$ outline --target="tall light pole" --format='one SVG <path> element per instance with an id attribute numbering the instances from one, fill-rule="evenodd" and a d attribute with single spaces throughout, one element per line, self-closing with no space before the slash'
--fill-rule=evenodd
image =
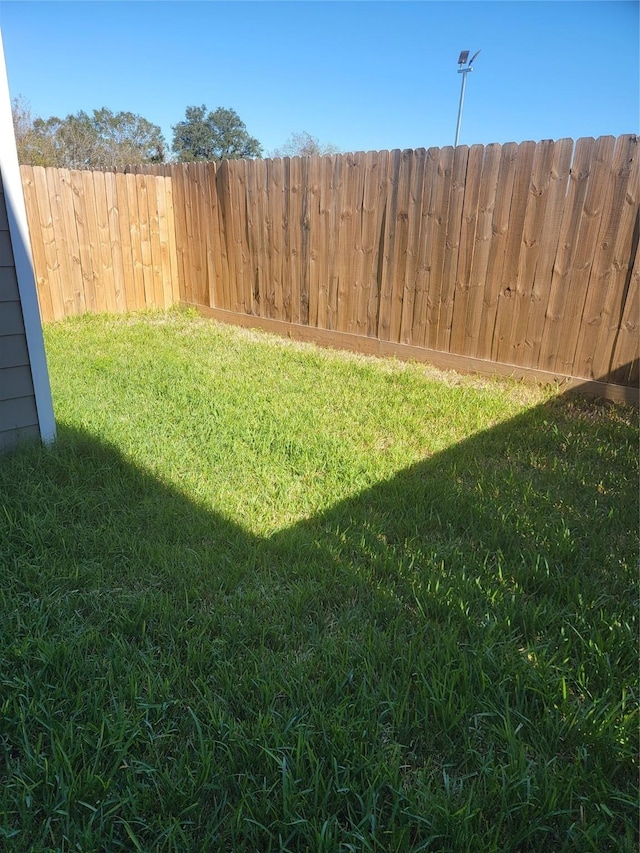
<path id="1" fill-rule="evenodd" d="M 465 90 L 466 86 L 467 74 L 473 71 L 472 64 L 480 52 L 479 49 L 466 65 L 469 54 L 469 50 L 463 50 L 460 54 L 458 61 L 459 66 L 458 73 L 462 74 L 462 81 L 457 123 L 455 141 L 454 145 L 457 146 L 459 139 Z"/>

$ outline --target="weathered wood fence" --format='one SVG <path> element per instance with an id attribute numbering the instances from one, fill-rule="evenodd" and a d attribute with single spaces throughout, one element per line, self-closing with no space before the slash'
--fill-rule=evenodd
<path id="1" fill-rule="evenodd" d="M 175 226 L 173 215 L 172 182 L 169 177 L 98 172 L 22 166 L 21 171 L 42 320 L 46 322 L 85 312 L 127 312 L 152 307 L 168 308 L 179 300 Z"/>
<path id="2" fill-rule="evenodd" d="M 637 137 L 631 135 L 515 144 L 361 153 L 320 157 L 233 161 L 139 168 L 136 174 L 80 173 L 22 168 L 44 319 L 79 310 L 129 310 L 147 305 L 166 306 L 178 298 L 224 320 L 263 327 L 330 344 L 399 355 L 437 354 L 446 366 L 477 369 L 484 363 L 632 386 L 638 383 L 640 287 L 639 223 L 640 179 Z"/>

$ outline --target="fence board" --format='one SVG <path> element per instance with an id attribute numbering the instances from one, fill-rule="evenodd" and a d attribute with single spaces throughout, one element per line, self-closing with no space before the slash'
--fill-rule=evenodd
<path id="1" fill-rule="evenodd" d="M 46 177 L 46 188 L 49 198 L 56 247 L 58 268 L 58 286 L 61 302 L 61 314 L 55 319 L 61 319 L 75 312 L 73 294 L 73 275 L 72 264 L 73 252 L 66 235 L 62 202 L 62 189 L 60 183 L 61 171 L 56 169 L 45 169 Z"/>
<path id="2" fill-rule="evenodd" d="M 401 298 L 401 311 L 399 335 L 400 342 L 411 345 L 413 337 L 413 316 L 415 301 L 422 216 L 426 157 L 427 153 L 425 149 L 417 149 L 414 153 L 408 188 L 407 239 Z"/>
<path id="3" fill-rule="evenodd" d="M 44 321 L 58 319 L 57 313 L 54 307 L 53 293 L 56 287 L 51 278 L 55 271 L 52 269 L 47 246 L 52 244 L 51 238 L 47 239 L 47 232 L 51 230 L 50 213 L 43 207 L 49 200 L 45 197 L 38 205 L 38 196 L 36 185 L 35 171 L 41 167 L 28 167 L 28 171 L 23 176 L 23 190 L 27 215 L 38 231 L 39 239 L 32 247 L 33 260 L 36 271 L 36 282 L 41 313 Z"/>
<path id="4" fill-rule="evenodd" d="M 580 221 L 586 196 L 591 157 L 595 140 L 589 136 L 578 140 L 575 149 L 570 172 L 569 186 L 560 228 L 558 248 L 554 263 L 546 318 L 542 341 L 542 349 L 539 367 L 553 371 L 559 360 L 562 331 L 565 327 L 565 307 L 568 295 L 568 287 L 578 240 Z"/>
<path id="5" fill-rule="evenodd" d="M 108 232 L 108 239 L 111 255 L 111 265 L 112 287 L 107 288 L 110 294 L 111 310 L 117 313 L 126 311 L 125 279 L 119 217 L 116 174 L 112 172 L 105 172 L 103 176 L 104 180 L 104 198 L 106 221 L 106 225 Z"/>
<path id="6" fill-rule="evenodd" d="M 613 200 L 613 194 L 610 190 L 609 173 L 614 146 L 614 137 L 601 137 L 594 142 L 585 198 L 577 233 L 575 250 L 572 260 L 572 268 L 569 273 L 565 286 L 567 290 L 564 301 L 564 329 L 556 357 L 557 368 L 572 372 L 574 367 L 576 344 L 580 332 L 594 256 L 594 251 L 603 215 L 607 218 L 607 211 Z"/>
<path id="7" fill-rule="evenodd" d="M 536 146 L 534 142 L 523 142 L 518 147 L 516 166 L 505 246 L 505 254 L 500 288 L 497 302 L 496 323 L 492 347 L 492 359 L 496 361 L 516 359 L 515 363 L 519 363 L 517 348 L 520 344 L 512 339 L 517 321 L 518 310 L 522 297 L 518 275 L 523 244 L 523 237 L 531 177 Z"/>
<path id="8" fill-rule="evenodd" d="M 553 268 L 558 248 L 560 230 L 573 150 L 573 139 L 563 139 L 554 143 L 554 150 L 547 194 L 547 200 L 540 238 L 540 247 L 537 254 L 526 335 L 527 346 L 524 353 L 523 366 L 534 367 L 539 364 L 543 334 L 552 281 Z"/>
<path id="9" fill-rule="evenodd" d="M 637 240 L 640 173 L 636 138 L 628 136 L 617 139 L 613 161 L 601 164 L 609 191 L 596 244 L 596 256 L 592 267 L 593 271 L 588 283 L 581 322 L 575 336 L 577 340 L 576 367 L 580 374 L 595 378 L 608 373 L 612 354 L 623 312 L 633 257 L 633 240 Z"/>
<path id="10" fill-rule="evenodd" d="M 371 191 L 374 199 L 374 206 L 373 215 L 368 215 L 368 226 L 370 234 L 371 256 L 369 267 L 367 294 L 367 337 L 377 337 L 379 327 L 384 255 L 384 236 L 386 229 L 389 179 L 391 164 L 390 152 L 380 152 L 372 155 L 376 166 L 377 177 L 372 177 Z"/>
<path id="11" fill-rule="evenodd" d="M 469 151 L 468 146 L 459 146 L 455 148 L 449 202 L 444 259 L 438 316 L 438 329 L 436 343 L 436 349 L 443 351 L 449 351 L 451 330 L 455 292 L 465 190 L 465 184 Z"/>
<path id="12" fill-rule="evenodd" d="M 85 281 L 83 271 L 83 261 L 80 251 L 79 238 L 75 210 L 75 195 L 72 184 L 71 171 L 62 168 L 59 172 L 60 184 L 60 204 L 63 216 L 64 230 L 70 254 L 72 296 L 75 313 L 80 314 L 90 309 L 85 295 Z"/>
<path id="13" fill-rule="evenodd" d="M 465 348 L 465 335 L 467 314 L 471 284 L 471 272 L 476 244 L 476 233 L 478 222 L 478 213 L 484 153 L 484 146 L 475 145 L 469 148 L 466 173 L 459 243 L 452 310 L 451 331 L 448 351 L 463 353 Z"/>
<path id="14" fill-rule="evenodd" d="M 424 346 L 427 339 L 427 315 L 431 304 L 433 275 L 432 265 L 433 261 L 432 254 L 435 238 L 435 212 L 434 202 L 435 192 L 439 179 L 438 175 L 440 156 L 440 150 L 433 147 L 427 150 L 423 182 L 421 220 L 416 275 L 412 330 L 412 344 L 418 346 Z"/>
<path id="15" fill-rule="evenodd" d="M 492 234 L 492 225 L 499 168 L 501 160 L 501 148 L 498 144 L 488 145 L 484 152 L 478 202 L 478 210 L 471 266 L 468 276 L 468 290 L 466 304 L 464 341 L 462 343 L 462 354 L 471 355 L 476 352 L 482 314 L 482 303 L 487 273 Z"/>
<path id="16" fill-rule="evenodd" d="M 528 321 L 532 303 L 533 285 L 539 252 L 541 234 L 545 216 L 553 157 L 553 142 L 545 141 L 534 147 L 523 223 L 517 271 L 515 278 L 515 295 L 511 300 L 512 315 L 500 358 L 511 360 L 515 363 L 522 364 L 527 360 L 527 349 L 530 345 L 527 336 Z M 524 196 L 524 186 L 521 191 Z"/>
<path id="17" fill-rule="evenodd" d="M 423 345 L 431 349 L 437 349 L 438 329 L 441 304 L 449 214 L 449 207 L 455 149 L 450 146 L 440 149 L 437 178 L 430 199 L 430 214 L 432 218 L 429 265 L 431 272 L 429 284 L 429 296 L 427 302 L 426 333 Z"/>
<path id="18" fill-rule="evenodd" d="M 129 226 L 130 222 L 128 196 L 128 187 L 125 173 L 115 173 L 114 178 L 117 203 L 114 207 L 112 222 L 114 230 L 117 226 L 121 249 L 124 286 L 124 310 L 129 311 L 135 310 L 136 298 L 134 264 L 132 242 L 132 234 Z"/>
<path id="19" fill-rule="evenodd" d="M 128 172 L 125 176 L 125 182 L 127 197 L 127 206 L 129 221 L 129 229 L 131 236 L 131 249 L 134 283 L 133 296 L 134 300 L 132 310 L 139 310 L 146 302 L 144 268 L 142 245 L 142 219 L 139 211 L 138 198 L 137 175 Z"/>
<path id="20" fill-rule="evenodd" d="M 300 171 L 299 178 L 301 187 L 300 208 L 301 221 L 300 226 L 300 271 L 299 294 L 300 303 L 299 312 L 299 319 L 302 324 L 309 325 L 309 287 L 311 258 L 310 253 L 310 233 L 313 201 L 312 188 L 310 177 L 311 157 L 302 157 L 300 161 Z"/>
<path id="21" fill-rule="evenodd" d="M 293 285 L 291 233 L 295 230 L 295 224 L 289 220 L 292 216 L 291 158 L 287 156 L 282 158 L 282 165 L 283 169 L 282 180 L 282 292 L 283 305 L 282 310 L 282 319 L 288 322 L 292 322 L 293 307 L 292 300 L 292 289 Z"/>
<path id="22" fill-rule="evenodd" d="M 283 297 L 282 270 L 283 214 L 282 200 L 283 178 L 283 165 L 281 157 L 267 162 L 268 234 L 269 280 L 267 299 L 268 312 L 267 316 L 276 319 L 282 319 Z"/>

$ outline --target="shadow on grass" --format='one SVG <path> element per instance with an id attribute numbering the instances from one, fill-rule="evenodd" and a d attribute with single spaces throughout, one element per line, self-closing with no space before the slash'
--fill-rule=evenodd
<path id="1" fill-rule="evenodd" d="M 5 850 L 77 849 L 472 850 L 631 850 L 635 842 L 635 732 L 628 696 L 634 693 L 637 486 L 635 425 L 615 407 L 559 398 L 468 439 L 315 516 L 262 540 L 135 466 L 96 438 L 61 424 L 56 447 L 25 450 L 0 462 L 2 597 L 2 804 Z"/>

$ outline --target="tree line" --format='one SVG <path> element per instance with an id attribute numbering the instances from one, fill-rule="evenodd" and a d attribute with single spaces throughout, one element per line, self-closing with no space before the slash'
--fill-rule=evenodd
<path id="1" fill-rule="evenodd" d="M 61 119 L 54 116 L 44 119 L 33 115 L 24 98 L 20 97 L 12 100 L 12 115 L 19 162 L 24 165 L 77 169 L 112 170 L 131 165 L 173 162 L 220 161 L 225 159 L 258 158 L 264 157 L 262 145 L 251 135 L 235 109 L 220 107 L 209 111 L 205 105 L 187 107 L 184 119 L 172 127 L 173 137 L 170 151 L 160 128 L 140 115 L 125 111 L 115 112 L 105 107 L 91 112 L 80 111 Z M 265 155 L 273 157 L 339 153 L 339 149 L 330 144 L 321 144 L 317 138 L 304 131 L 292 134 L 284 144 Z"/>

